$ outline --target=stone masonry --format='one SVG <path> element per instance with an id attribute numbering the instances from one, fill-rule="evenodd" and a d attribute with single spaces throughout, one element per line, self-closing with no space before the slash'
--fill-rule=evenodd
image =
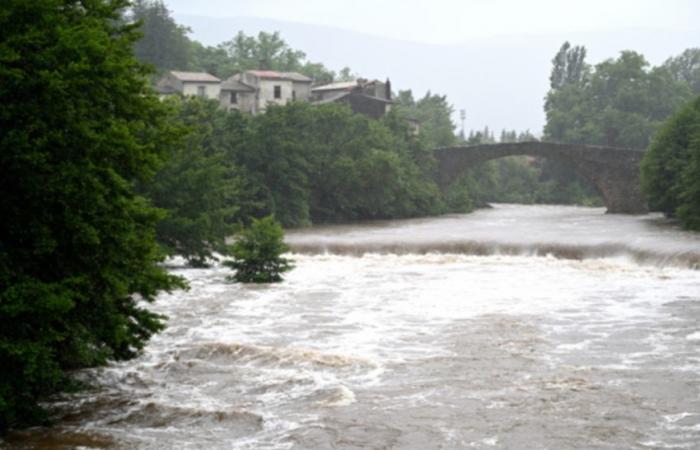
<path id="1" fill-rule="evenodd" d="M 639 174 L 639 166 L 644 154 L 642 150 L 587 145 L 532 141 L 526 142 L 476 145 L 436 149 L 435 154 L 438 161 L 437 183 L 444 189 L 468 168 L 472 168 L 486 161 L 512 155 L 527 155 L 541 157 L 566 163 L 582 176 L 590 181 L 596 186 L 603 197 L 608 213 L 639 214 L 648 212 L 648 208 L 641 190 Z"/>

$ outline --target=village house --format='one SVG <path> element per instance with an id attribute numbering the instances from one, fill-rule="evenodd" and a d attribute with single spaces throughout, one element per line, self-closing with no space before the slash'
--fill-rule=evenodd
<path id="1" fill-rule="evenodd" d="M 221 106 L 229 110 L 236 109 L 241 111 L 256 114 L 264 111 L 270 104 L 284 105 L 292 101 L 308 101 L 310 97 L 312 79 L 296 72 L 282 72 L 266 70 L 250 70 L 232 76 L 221 84 Z"/>
<path id="2" fill-rule="evenodd" d="M 296 72 L 283 72 L 267 70 L 249 70 L 232 76 L 223 81 L 213 75 L 202 72 L 191 72 L 171 71 L 165 74 L 156 84 L 156 90 L 162 97 L 170 95 L 197 96 L 218 100 L 222 108 L 253 114 L 263 113 L 270 104 L 284 105 L 292 101 L 308 101 L 316 105 L 333 102 L 347 103 L 353 111 L 374 118 L 380 118 L 389 111 L 392 105 L 390 80 L 385 81 L 358 79 L 353 81 L 333 83 L 312 87 L 312 79 Z"/>
<path id="3" fill-rule="evenodd" d="M 219 99 L 220 95 L 221 83 L 220 79 L 210 74 L 202 72 L 193 72 L 169 71 L 156 83 L 155 90 L 162 96 L 177 94 L 187 96 L 194 96 L 205 97 L 211 99 Z"/>
<path id="4" fill-rule="evenodd" d="M 389 111 L 393 103 L 391 99 L 391 85 L 389 80 L 385 81 L 358 79 L 353 81 L 332 83 L 311 88 L 312 95 L 311 96 L 313 104 L 321 104 L 333 102 L 348 103 L 353 111 L 373 118 L 377 118 L 381 117 Z"/>

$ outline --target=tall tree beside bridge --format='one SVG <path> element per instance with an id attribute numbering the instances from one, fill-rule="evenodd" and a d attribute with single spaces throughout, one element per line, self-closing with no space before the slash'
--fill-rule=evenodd
<path id="1" fill-rule="evenodd" d="M 642 54 L 631 51 L 623 51 L 618 58 L 605 60 L 591 69 L 584 63 L 585 48 L 565 43 L 553 61 L 550 90 L 545 99 L 546 124 L 544 130 L 544 140 L 632 148 L 646 148 L 664 121 L 693 96 L 689 82 L 672 74 L 667 66 L 651 67 Z"/>

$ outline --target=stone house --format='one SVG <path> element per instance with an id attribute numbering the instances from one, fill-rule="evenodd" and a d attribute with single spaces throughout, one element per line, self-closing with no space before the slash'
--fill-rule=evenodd
<path id="1" fill-rule="evenodd" d="M 389 80 L 385 81 L 358 79 L 353 81 L 332 83 L 311 88 L 312 93 L 311 97 L 314 104 L 321 104 L 333 102 L 340 102 L 349 104 L 353 111 L 373 118 L 377 118 L 381 117 L 389 111 L 393 102 L 391 99 L 391 85 Z"/>
<path id="2" fill-rule="evenodd" d="M 267 70 L 249 70 L 232 76 L 223 81 L 209 73 L 173 71 L 167 72 L 156 84 L 156 90 L 162 97 L 169 95 L 197 96 L 218 100 L 222 108 L 254 114 L 263 113 L 270 104 L 284 105 L 292 101 L 309 101 L 315 104 L 334 102 L 348 103 L 353 111 L 374 118 L 380 118 L 389 111 L 393 103 L 391 99 L 391 86 L 389 80 L 382 82 L 375 80 L 358 79 L 350 82 L 340 82 L 312 87 L 312 79 L 296 72 L 282 72 Z"/>
<path id="3" fill-rule="evenodd" d="M 245 112 L 256 114 L 262 112 L 271 104 L 284 105 L 292 101 L 308 101 L 311 94 L 311 78 L 295 72 L 282 72 L 266 70 L 250 70 L 232 76 L 221 84 L 221 106 L 229 110 L 236 109 Z"/>
<path id="4" fill-rule="evenodd" d="M 220 99 L 221 81 L 220 79 L 210 74 L 202 72 L 193 72 L 169 71 L 156 83 L 155 90 L 162 96 L 177 94 L 187 96 L 194 96 L 205 97 L 211 99 Z"/>

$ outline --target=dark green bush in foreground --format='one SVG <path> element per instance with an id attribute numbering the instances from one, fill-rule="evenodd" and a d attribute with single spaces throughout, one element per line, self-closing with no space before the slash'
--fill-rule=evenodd
<path id="1" fill-rule="evenodd" d="M 283 281 L 281 274 L 289 270 L 293 267 L 288 259 L 281 257 L 284 252 L 288 251 L 288 247 L 283 243 L 283 229 L 271 216 L 260 219 L 253 219 L 252 225 L 241 232 L 236 241 L 230 248 L 229 254 L 235 259 L 223 263 L 227 266 L 236 270 L 232 278 L 239 282 L 266 283 Z"/>

